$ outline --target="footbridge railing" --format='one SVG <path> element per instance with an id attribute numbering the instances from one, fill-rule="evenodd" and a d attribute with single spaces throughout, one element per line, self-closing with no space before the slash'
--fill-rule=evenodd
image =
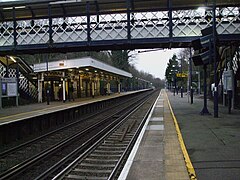
<path id="1" fill-rule="evenodd" d="M 84 50 L 93 50 L 114 49 L 120 46 L 122 49 L 127 48 L 174 47 L 186 47 L 195 38 L 200 35 L 201 30 L 212 25 L 213 19 L 213 13 L 211 8 L 205 9 L 198 8 L 188 9 L 155 9 L 148 11 L 135 10 L 131 8 L 126 8 L 126 10 L 112 11 L 96 13 L 92 13 L 91 9 L 86 5 L 86 11 L 82 13 L 54 15 L 54 6 L 48 3 L 48 14 L 41 17 L 17 17 L 17 6 L 10 11 L 13 17 L 10 19 L 3 19 L 0 23 L 0 53 L 4 53 L 13 51 L 16 52 L 39 51 L 58 50 L 66 51 L 79 49 L 80 46 Z M 216 7 L 216 28 L 220 37 L 222 36 L 225 41 L 232 41 L 239 37 L 240 33 L 240 7 L 229 6 L 225 7 Z"/>

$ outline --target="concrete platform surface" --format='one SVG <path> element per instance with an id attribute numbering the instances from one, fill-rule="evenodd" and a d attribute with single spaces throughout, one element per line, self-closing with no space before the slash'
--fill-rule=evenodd
<path id="1" fill-rule="evenodd" d="M 172 92 L 167 92 L 175 115 L 178 121 L 185 144 L 197 176 L 198 180 L 240 180 L 240 110 L 232 110 L 232 114 L 228 114 L 228 107 L 219 104 L 219 118 L 213 118 L 213 102 L 208 100 L 208 109 L 211 115 L 205 115 L 203 116 L 199 114 L 203 107 L 203 98 L 195 95 L 194 98 L 193 104 L 189 104 L 187 94 L 181 99 L 180 94 L 173 96 Z"/>
<path id="2" fill-rule="evenodd" d="M 0 109 L 0 125 L 6 123 L 16 121 L 23 119 L 27 117 L 32 117 L 38 115 L 44 114 L 62 109 L 66 109 L 67 108 L 81 105 L 86 104 L 93 102 L 100 101 L 120 96 L 123 96 L 127 94 L 135 93 L 137 91 L 128 91 L 130 92 L 125 92 L 118 94 L 119 93 L 112 94 L 108 96 L 95 96 L 93 99 L 92 97 L 82 98 L 75 99 L 74 101 L 67 101 L 64 103 L 61 101 L 51 101 L 48 106 L 47 103 L 48 102 L 30 104 L 28 105 L 24 105 L 16 107 L 17 106 L 5 108 Z"/>
<path id="3" fill-rule="evenodd" d="M 185 180 L 190 179 L 188 173 L 181 148 L 179 143 L 177 134 L 172 115 L 169 108 L 167 99 L 166 95 L 163 90 L 162 90 L 148 119 L 145 124 L 143 129 L 135 145 L 119 178 L 119 180 L 125 180 L 123 179 L 132 180 Z"/>

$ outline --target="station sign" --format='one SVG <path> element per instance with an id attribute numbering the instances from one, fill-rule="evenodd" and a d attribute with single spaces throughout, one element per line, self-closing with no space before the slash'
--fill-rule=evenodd
<path id="1" fill-rule="evenodd" d="M 0 78 L 0 110 L 2 107 L 2 98 L 11 97 L 15 97 L 16 101 L 16 106 L 18 106 L 18 94 L 17 79 L 15 78 Z"/>
<path id="2" fill-rule="evenodd" d="M 224 71 L 223 74 L 223 85 L 224 93 L 227 93 L 228 90 L 233 90 L 233 71 L 231 70 L 226 70 L 228 71 Z"/>
<path id="3" fill-rule="evenodd" d="M 183 78 L 188 77 L 188 74 L 186 73 L 178 73 L 177 72 L 176 77 L 182 77 Z"/>
<path id="4" fill-rule="evenodd" d="M 1 95 L 3 96 L 12 97 L 17 96 L 18 92 L 17 94 L 17 82 L 16 78 L 1 78 L 0 82 L 1 81 L 0 85 L 1 83 Z"/>

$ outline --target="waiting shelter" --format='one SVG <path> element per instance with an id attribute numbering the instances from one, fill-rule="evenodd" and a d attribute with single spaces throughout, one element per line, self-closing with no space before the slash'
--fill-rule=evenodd
<path id="1" fill-rule="evenodd" d="M 75 98 L 87 97 L 100 95 L 104 95 L 109 94 L 112 92 L 121 92 L 122 87 L 121 83 L 124 79 L 128 78 L 132 78 L 132 74 L 99 61 L 90 57 L 84 57 L 82 58 L 72 59 L 68 59 L 51 62 L 40 63 L 33 66 L 34 73 L 37 73 L 38 85 L 38 102 L 42 102 L 47 95 L 44 93 L 49 93 L 50 99 L 53 100 L 61 100 L 66 101 L 67 99 L 71 100 Z"/>

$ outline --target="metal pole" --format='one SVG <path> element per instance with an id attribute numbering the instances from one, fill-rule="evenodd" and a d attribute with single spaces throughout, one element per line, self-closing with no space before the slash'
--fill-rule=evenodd
<path id="1" fill-rule="evenodd" d="M 204 65 L 204 106 L 201 112 L 199 113 L 202 115 L 210 115 L 210 114 L 207 108 L 207 65 Z"/>
<path id="2" fill-rule="evenodd" d="M 92 98 L 94 98 L 95 94 L 95 84 L 93 83 L 95 83 L 93 79 L 92 84 Z"/>
<path id="3" fill-rule="evenodd" d="M 12 10 L 13 14 L 13 31 L 14 43 L 13 41 L 14 47 L 14 51 L 16 49 L 17 43 L 17 29 L 16 14 L 16 10 L 14 6 L 13 8 L 13 12 Z"/>
<path id="4" fill-rule="evenodd" d="M 121 89 L 121 84 L 119 79 L 118 84 L 118 92 L 120 95 Z"/>
<path id="5" fill-rule="evenodd" d="M 9 77 L 9 56 L 6 56 L 6 61 L 7 65 L 6 66 L 6 70 L 5 77 Z"/>
<path id="6" fill-rule="evenodd" d="M 201 82 L 200 75 L 200 71 L 198 71 L 198 93 L 200 96 L 201 92 Z"/>
<path id="7" fill-rule="evenodd" d="M 0 77 L 0 109 L 2 109 L 2 81 Z"/>
<path id="8" fill-rule="evenodd" d="M 236 73 L 232 73 L 232 95 L 231 94 L 232 98 L 231 104 L 232 102 L 231 106 L 234 110 L 235 107 L 235 99 L 236 89 L 235 85 L 236 87 L 235 83 L 236 77 L 235 78 L 235 74 Z M 231 68 L 232 72 L 233 72 L 233 56 L 232 55 L 234 54 L 232 46 L 231 45 L 230 52 L 231 52 L 230 56 Z"/>
<path id="9" fill-rule="evenodd" d="M 63 93 L 62 91 L 63 95 L 63 101 L 65 104 L 66 98 L 66 92 L 65 94 L 66 90 L 65 77 L 65 72 L 64 70 L 62 75 L 63 77 Z"/>
<path id="10" fill-rule="evenodd" d="M 170 41 L 172 41 L 173 33 L 173 29 L 172 14 L 172 0 L 168 0 L 168 13 L 169 21 L 168 25 L 169 29 L 169 35 Z"/>
<path id="11" fill-rule="evenodd" d="M 42 94 L 43 96 L 42 89 L 42 80 L 44 79 L 44 75 L 42 72 L 39 76 L 38 74 L 38 102 L 41 103 L 42 101 Z"/>
<path id="12" fill-rule="evenodd" d="M 47 101 L 47 105 L 49 105 L 50 97 L 50 91 L 48 81 L 49 81 L 48 78 L 48 54 L 46 57 L 46 66 L 47 76 L 46 80 L 47 78 L 47 85 L 46 89 Z"/>
<path id="13" fill-rule="evenodd" d="M 52 19 L 52 11 L 50 3 L 48 6 L 48 11 L 49 25 L 49 32 L 48 30 L 49 36 L 49 47 L 52 47 L 53 41 L 53 34 Z"/>
<path id="14" fill-rule="evenodd" d="M 175 97 L 176 85 L 176 74 L 174 74 L 173 83 L 173 87 L 174 95 Z"/>
<path id="15" fill-rule="evenodd" d="M 214 90 L 214 117 L 217 118 L 218 118 L 218 84 L 217 67 L 216 46 L 216 11 L 215 13 L 216 9 L 216 4 L 215 0 L 214 0 L 213 7 L 213 52 L 214 68 L 214 81 L 215 85 Z"/>
<path id="16" fill-rule="evenodd" d="M 131 38 L 131 13 L 130 15 L 131 11 L 130 13 L 131 4 L 130 0 L 127 0 L 127 38 L 130 42 Z"/>
<path id="17" fill-rule="evenodd" d="M 17 91 L 16 102 L 16 106 L 20 105 L 19 104 L 19 66 L 18 62 L 16 62 L 17 64 L 16 79 L 17 81 L 16 85 L 17 83 L 16 87 L 17 85 L 16 89 L 17 87 Z"/>
<path id="18" fill-rule="evenodd" d="M 91 28 L 90 25 L 91 27 L 90 22 L 91 21 L 90 14 L 90 2 L 88 1 L 86 2 L 86 6 L 87 20 L 87 41 L 89 46 L 91 42 Z"/>
<path id="19" fill-rule="evenodd" d="M 183 76 L 182 78 L 183 70 L 182 72 L 183 59 L 181 57 L 181 98 L 183 98 Z"/>
<path id="20" fill-rule="evenodd" d="M 193 95 L 192 80 L 192 51 L 191 46 L 189 50 L 190 50 L 189 67 L 189 81 L 190 95 L 190 99 L 191 99 L 190 103 L 193 104 Z"/>

